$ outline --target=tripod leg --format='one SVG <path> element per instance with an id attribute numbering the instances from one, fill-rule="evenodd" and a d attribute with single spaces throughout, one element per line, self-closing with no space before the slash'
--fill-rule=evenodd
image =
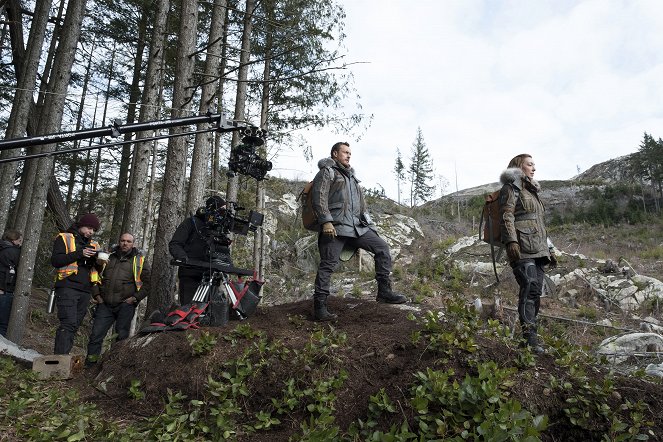
<path id="1" fill-rule="evenodd" d="M 208 298 L 209 293 L 211 285 L 210 281 L 204 283 L 200 284 L 192 300 L 194 302 L 205 302 Z"/>

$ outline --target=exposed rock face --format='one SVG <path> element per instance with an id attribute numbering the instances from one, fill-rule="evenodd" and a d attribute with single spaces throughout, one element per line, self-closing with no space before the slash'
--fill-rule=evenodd
<path id="1" fill-rule="evenodd" d="M 374 221 L 378 227 L 378 232 L 389 245 L 393 261 L 401 257 L 402 247 L 412 244 L 415 238 L 423 238 L 423 233 L 418 223 L 412 218 L 402 215 L 395 214 L 393 215 L 378 215 L 374 216 Z M 297 268 L 309 272 L 317 270 L 317 265 L 319 261 L 317 246 L 317 234 L 312 234 L 301 238 L 295 242 L 296 262 Z M 368 271 L 373 271 L 374 267 L 374 263 L 372 255 L 368 252 L 355 255 L 354 259 L 359 260 L 358 264 L 361 269 Z"/>
<path id="2" fill-rule="evenodd" d="M 573 178 L 573 181 L 585 181 L 600 180 L 607 183 L 626 182 L 630 182 L 633 178 L 631 170 L 631 166 L 633 154 L 630 154 L 603 162 L 595 165 Z"/>

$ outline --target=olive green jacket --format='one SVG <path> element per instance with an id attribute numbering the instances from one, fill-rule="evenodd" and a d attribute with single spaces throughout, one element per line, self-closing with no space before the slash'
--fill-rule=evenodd
<path id="1" fill-rule="evenodd" d="M 536 258 L 544 257 L 550 259 L 550 254 L 548 246 L 548 238 L 544 220 L 544 207 L 539 197 L 540 186 L 538 182 L 525 176 L 520 168 L 509 168 L 503 172 L 500 178 L 502 185 L 499 198 L 501 235 L 503 244 L 507 244 L 511 242 L 517 242 L 520 247 L 521 259 Z"/>

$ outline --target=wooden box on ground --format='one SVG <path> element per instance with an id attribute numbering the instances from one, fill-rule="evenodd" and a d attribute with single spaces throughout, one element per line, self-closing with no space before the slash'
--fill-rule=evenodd
<path id="1" fill-rule="evenodd" d="M 39 379 L 71 379 L 75 373 L 81 369 L 82 365 L 82 357 L 77 355 L 46 355 L 34 359 L 32 369 L 36 372 Z"/>

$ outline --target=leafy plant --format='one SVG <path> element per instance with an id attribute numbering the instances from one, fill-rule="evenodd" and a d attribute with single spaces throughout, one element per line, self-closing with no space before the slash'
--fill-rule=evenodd
<path id="1" fill-rule="evenodd" d="M 197 337 L 190 333 L 186 335 L 187 340 L 192 350 L 192 354 L 195 356 L 199 356 L 209 354 L 217 343 L 217 336 L 212 334 L 207 331 L 204 331 L 197 336 Z"/>

